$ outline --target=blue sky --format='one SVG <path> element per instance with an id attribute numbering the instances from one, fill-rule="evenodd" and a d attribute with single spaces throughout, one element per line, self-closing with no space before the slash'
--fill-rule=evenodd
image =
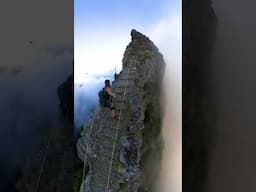
<path id="1" fill-rule="evenodd" d="M 162 53 L 168 52 L 168 56 L 171 49 L 175 52 L 174 50 L 178 50 L 178 39 L 181 45 L 181 0 L 118 0 L 75 0 L 75 16 L 74 20 L 75 38 L 74 36 L 75 44 L 75 83 L 82 83 L 86 81 L 85 73 L 94 74 L 104 74 L 114 70 L 115 66 L 119 70 L 121 70 L 121 62 L 124 51 L 130 40 L 130 32 L 132 28 L 134 28 L 148 36 L 159 48 Z M 168 47 L 170 43 L 172 46 Z"/>
<path id="2" fill-rule="evenodd" d="M 86 0 L 88 1 L 80 0 L 76 0 L 75 3 L 75 29 L 79 32 L 83 31 L 86 27 L 87 30 L 95 30 L 88 27 L 92 26 L 96 26 L 102 28 L 115 27 L 119 27 L 123 25 L 130 24 L 141 26 L 148 26 L 156 21 L 163 15 L 166 8 L 171 12 L 177 12 L 177 8 L 179 5 L 179 1 L 175 0 L 113 0 L 108 0 L 110 1 L 102 0 Z"/>

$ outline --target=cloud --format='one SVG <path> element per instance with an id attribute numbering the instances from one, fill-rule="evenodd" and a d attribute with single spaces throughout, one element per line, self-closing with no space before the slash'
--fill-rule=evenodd
<path id="1" fill-rule="evenodd" d="M 88 76 L 86 81 L 82 84 L 76 84 L 75 87 L 74 101 L 75 107 L 74 105 L 75 111 L 75 125 L 78 129 L 79 128 L 86 122 L 93 111 L 98 104 L 98 93 L 100 89 L 104 87 L 104 80 L 107 79 L 113 80 L 113 76 L 111 72 L 110 74 L 108 74 L 97 76 Z M 79 131 L 79 129 L 76 130 Z"/>
<path id="2" fill-rule="evenodd" d="M 182 22 L 181 17 L 181 11 L 177 11 L 172 14 L 165 14 L 157 23 L 153 25 L 149 34 L 150 37 L 157 46 L 163 55 L 166 62 L 166 74 L 164 80 L 164 86 L 165 88 L 164 93 L 166 98 L 165 109 L 165 114 L 163 120 L 163 134 L 165 145 L 163 156 L 162 167 L 158 183 L 158 190 L 162 192 L 167 192 L 171 191 L 180 192 L 182 191 L 182 143 L 182 77 L 182 31 L 181 26 Z"/>
<path id="3" fill-rule="evenodd" d="M 117 71 L 120 71 L 122 66 L 122 60 L 124 51 L 130 40 L 130 36 L 129 35 L 130 31 L 125 31 L 115 33 L 115 32 L 110 30 L 103 33 L 97 31 L 92 37 L 85 33 L 84 37 L 77 37 L 75 41 L 75 53 L 74 51 L 75 59 L 75 65 L 74 69 L 75 73 L 75 82 L 79 82 L 83 81 L 85 73 L 94 74 L 101 74 L 103 75 L 110 72 L 114 72 L 116 66 Z"/>

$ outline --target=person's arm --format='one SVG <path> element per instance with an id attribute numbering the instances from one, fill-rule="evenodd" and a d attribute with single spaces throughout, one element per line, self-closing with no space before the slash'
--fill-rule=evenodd
<path id="1" fill-rule="evenodd" d="M 109 87 L 107 87 L 106 90 L 109 95 L 113 97 L 116 97 L 114 93 L 113 93 Z"/>

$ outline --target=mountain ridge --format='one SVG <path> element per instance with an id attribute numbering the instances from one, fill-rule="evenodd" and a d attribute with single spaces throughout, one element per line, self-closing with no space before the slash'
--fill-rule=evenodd
<path id="1" fill-rule="evenodd" d="M 79 157 L 89 168 L 88 172 L 80 187 L 80 192 L 87 192 L 111 190 L 117 191 L 141 191 L 155 188 L 153 184 L 158 175 L 160 161 L 163 144 L 161 134 L 162 108 L 160 104 L 161 88 L 165 67 L 165 63 L 162 55 L 154 44 L 148 37 L 133 29 L 131 32 L 131 41 L 126 48 L 122 62 L 123 69 L 117 76 L 116 80 L 112 84 L 113 91 L 117 96 L 115 101 L 117 110 L 117 115 L 120 120 L 112 121 L 109 109 L 100 108 L 95 112 L 94 117 L 87 125 L 85 125 L 80 137 L 77 142 L 77 152 Z M 149 161 L 153 156 L 157 161 L 153 163 Z M 152 177 L 147 173 L 151 171 L 155 171 Z"/>

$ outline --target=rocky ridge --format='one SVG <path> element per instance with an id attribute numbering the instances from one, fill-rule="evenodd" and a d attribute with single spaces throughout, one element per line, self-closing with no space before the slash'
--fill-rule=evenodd
<path id="1" fill-rule="evenodd" d="M 99 108 L 95 113 L 93 118 L 85 125 L 80 137 L 77 142 L 77 152 L 80 159 L 84 161 L 89 167 L 89 171 L 82 183 L 80 188 L 80 192 L 126 191 L 132 192 L 137 191 L 146 191 L 145 186 L 150 186 L 146 175 L 143 170 L 146 170 L 147 158 L 154 158 L 155 153 L 151 146 L 157 147 L 160 153 L 162 145 L 161 138 L 161 123 L 162 111 L 159 100 L 161 93 L 161 84 L 164 73 L 165 65 L 163 57 L 157 48 L 149 38 L 133 29 L 131 32 L 132 40 L 126 49 L 122 63 L 123 69 L 112 84 L 113 92 L 117 95 L 116 102 L 116 113 L 120 120 L 112 120 L 109 109 Z M 112 147 L 116 143 L 115 149 Z"/>

